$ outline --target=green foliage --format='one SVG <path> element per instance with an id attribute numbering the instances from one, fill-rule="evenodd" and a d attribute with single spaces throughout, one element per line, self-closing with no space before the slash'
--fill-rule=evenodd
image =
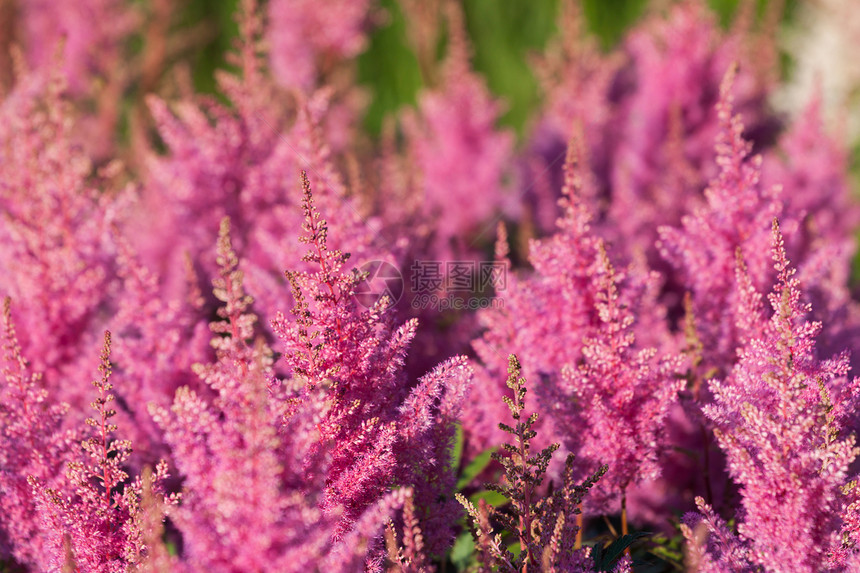
<path id="1" fill-rule="evenodd" d="M 718 15 L 723 26 L 728 27 L 731 23 L 745 0 L 708 0 L 708 3 L 712 10 Z M 776 0 L 755 0 L 756 14 L 759 18 L 765 13 L 769 5 L 775 4 Z M 783 15 L 789 18 L 793 15 L 796 8 L 800 0 L 784 0 Z"/>
<path id="2" fill-rule="evenodd" d="M 601 45 L 604 49 L 610 49 L 620 41 L 627 30 L 643 13 L 647 5 L 647 0 L 583 0 L 582 4 L 584 13 L 591 32 L 599 38 Z"/>
<path id="3" fill-rule="evenodd" d="M 424 84 L 417 58 L 409 45 L 405 20 L 397 0 L 381 0 L 380 4 L 388 15 L 387 24 L 380 27 L 371 35 L 368 48 L 358 59 L 358 81 L 371 92 L 371 100 L 365 116 L 364 128 L 373 134 L 379 134 L 385 117 L 396 113 L 405 106 L 413 106 L 416 102 L 417 94 Z"/>
<path id="4" fill-rule="evenodd" d="M 486 79 L 492 92 L 503 99 L 507 107 L 500 123 L 515 129 L 522 136 L 533 113 L 540 102 L 541 94 L 529 61 L 529 54 L 540 51 L 557 32 L 556 22 L 560 0 L 463 0 L 463 8 L 474 55 L 473 65 Z M 370 36 L 367 50 L 358 59 L 358 80 L 371 94 L 363 126 L 372 134 L 379 134 L 385 118 L 393 115 L 406 106 L 414 106 L 419 91 L 426 85 L 419 64 L 408 40 L 406 22 L 398 0 L 379 0 L 379 7 L 386 17 Z M 214 72 L 227 66 L 225 55 L 237 37 L 237 28 L 234 17 L 239 0 L 190 0 L 177 9 L 176 27 L 187 30 L 203 29 L 205 40 L 191 56 L 191 67 L 195 87 L 199 92 L 212 93 L 216 91 Z M 581 0 L 589 32 L 595 35 L 604 49 L 609 49 L 621 41 L 625 33 L 646 11 L 648 0 Z M 729 24 L 737 11 L 740 0 L 708 0 L 725 26 Z M 798 0 L 787 0 L 786 13 L 790 16 Z M 757 0 L 758 13 L 763 13 L 768 0 Z"/>
<path id="5" fill-rule="evenodd" d="M 467 486 L 482 472 L 487 468 L 496 452 L 496 448 L 490 448 L 481 453 L 477 456 L 465 467 L 461 473 L 457 483 L 457 489 L 461 490 Z"/>
<path id="6" fill-rule="evenodd" d="M 663 534 L 658 534 L 650 538 L 651 546 L 648 551 L 665 563 L 666 567 L 671 567 L 679 571 L 684 571 L 684 550 L 685 540 L 679 529 L 676 528 L 676 533 L 671 538 Z M 680 514 L 677 520 L 680 523 Z"/>
<path id="7" fill-rule="evenodd" d="M 624 535 L 611 542 L 608 546 L 596 545 L 592 548 L 592 557 L 594 561 L 594 571 L 612 571 L 617 561 L 628 548 L 639 539 L 644 537 L 648 537 L 651 533 L 639 532 Z"/>
<path id="8" fill-rule="evenodd" d="M 468 0 L 463 4 L 469 36 L 474 46 L 474 68 L 486 78 L 491 91 L 502 97 L 507 109 L 501 120 L 502 124 L 513 128 L 522 134 L 533 111 L 540 102 L 540 91 L 529 61 L 530 55 L 541 50 L 555 33 L 558 10 L 558 0 L 508 0 L 500 2 L 496 0 Z"/>
<path id="9" fill-rule="evenodd" d="M 451 466 L 455 471 L 460 467 L 462 459 L 464 446 L 464 435 L 461 424 L 458 422 L 456 426 L 454 442 L 451 452 Z"/>
<path id="10" fill-rule="evenodd" d="M 553 444 L 532 456 L 531 441 L 537 434 L 533 429 L 538 414 L 525 415 L 526 380 L 521 377 L 521 367 L 517 357 L 510 355 L 507 384 L 513 392 L 513 398 L 503 397 L 516 424 L 512 426 L 500 422 L 499 427 L 512 436 L 510 443 L 502 444 L 502 452 L 492 452 L 491 457 L 504 468 L 504 476 L 498 484 L 487 484 L 486 488 L 502 495 L 510 504 L 505 512 L 481 498 L 478 504 L 457 492 L 456 497 L 466 509 L 473 523 L 472 531 L 475 537 L 475 554 L 483 570 L 489 569 L 507 572 L 531 570 L 546 562 L 554 563 L 563 556 L 571 556 L 575 550 L 572 542 L 578 529 L 572 517 L 579 513 L 584 495 L 608 469 L 605 465 L 580 485 L 573 485 L 573 455 L 568 456 L 561 486 L 545 496 L 540 496 L 539 491 L 552 455 L 558 448 L 559 444 Z M 468 563 L 465 557 L 466 541 L 459 541 L 457 556 L 459 563 Z M 501 525 L 502 531 L 496 534 L 493 524 Z"/>
<path id="11" fill-rule="evenodd" d="M 191 57 L 190 67 L 195 89 L 203 93 L 215 93 L 217 89 L 215 78 L 215 70 L 228 68 L 226 54 L 231 50 L 238 35 L 238 27 L 235 18 L 238 8 L 238 0 L 191 0 L 182 4 L 177 10 L 178 27 L 189 30 L 195 28 L 204 31 L 205 41 Z"/>
<path id="12" fill-rule="evenodd" d="M 451 561 L 458 571 L 464 571 L 475 564 L 474 558 L 475 556 L 475 542 L 472 534 L 467 531 L 459 535 L 455 541 L 449 555 Z"/>
<path id="13" fill-rule="evenodd" d="M 469 501 L 477 506 L 481 500 L 485 501 L 488 504 L 498 509 L 510 502 L 509 499 L 501 493 L 487 489 L 483 489 L 469 496 Z"/>

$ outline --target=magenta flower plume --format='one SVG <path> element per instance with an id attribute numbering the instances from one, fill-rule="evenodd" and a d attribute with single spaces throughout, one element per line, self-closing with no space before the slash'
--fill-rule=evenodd
<path id="1" fill-rule="evenodd" d="M 776 47 L 783 3 L 744 1 L 729 29 L 703 0 L 657 1 L 614 47 L 603 49 L 587 5 L 561 0 L 556 38 L 529 60 L 545 93 L 534 99 L 527 81 L 511 92 L 517 113 L 505 116 L 499 75 L 524 48 L 552 35 L 545 11 L 504 6 L 483 20 L 484 9 L 459 0 L 221 0 L 235 15 L 235 30 L 217 13 L 162 0 L 0 0 L 0 404 L 0 573 L 270 573 L 431 573 L 438 570 L 533 572 L 631 571 L 648 559 L 661 571 L 860 573 L 860 378 L 851 378 L 860 328 L 856 251 L 860 206 L 852 195 L 853 151 L 823 128 L 818 96 L 795 119 L 775 114 L 768 99 L 781 80 Z M 201 91 L 228 35 L 236 40 L 208 93 Z M 522 38 L 491 54 L 493 35 L 511 25 Z M 422 83 L 411 110 L 390 106 L 409 97 L 413 80 Z M 375 74 L 381 51 L 393 56 L 397 68 Z M 488 232 L 499 217 L 492 262 Z"/>
<path id="2" fill-rule="evenodd" d="M 214 281 L 215 295 L 223 304 L 218 313 L 219 319 L 211 324 L 216 362 L 195 365 L 194 371 L 215 395 L 211 400 L 187 387 L 178 389 L 170 410 L 152 405 L 151 410 L 175 456 L 186 494 L 173 519 L 183 536 L 186 563 L 195 570 L 206 568 L 229 571 L 265 571 L 272 567 L 286 571 L 296 571 L 308 566 L 315 552 L 324 553 L 329 547 L 331 520 L 323 518 L 315 508 L 311 491 L 309 500 L 288 485 L 301 480 L 295 463 L 282 457 L 284 446 L 279 430 L 283 414 L 283 402 L 272 398 L 269 389 L 273 384 L 272 351 L 254 332 L 255 316 L 249 312 L 252 299 L 244 293 L 239 262 L 230 242 L 229 224 L 226 219 L 221 226 L 218 248 L 219 277 Z"/>
<path id="3" fill-rule="evenodd" d="M 757 570 L 747 561 L 748 550 L 738 537 L 702 498 L 697 498 L 696 503 L 699 513 L 685 515 L 681 526 L 681 530 L 687 543 L 687 563 L 691 570 L 703 573 L 747 573 Z"/>
<path id="4" fill-rule="evenodd" d="M 544 115 L 533 135 L 526 167 L 531 176 L 526 179 L 540 231 L 551 231 L 555 199 L 561 186 L 558 169 L 552 169 L 563 151 L 562 144 L 581 133 L 587 145 L 587 162 L 596 179 L 595 193 L 606 202 L 596 214 L 608 215 L 597 219 L 601 235 L 615 244 L 624 260 L 643 255 L 654 269 L 664 266 L 655 243 L 660 225 L 678 225 L 682 217 L 700 204 L 707 183 L 715 174 L 713 140 L 722 128 L 715 107 L 720 95 L 719 85 L 726 69 L 735 61 L 746 61 L 749 34 L 743 28 L 724 33 L 703 1 L 690 0 L 655 13 L 632 30 L 619 49 L 603 55 L 584 29 L 583 17 L 570 1 L 564 2 L 559 37 L 539 68 L 548 100 Z M 766 110 L 766 84 L 756 75 L 754 66 L 743 66 L 732 89 L 749 127 L 745 134 L 758 145 L 768 143 L 777 126 L 774 116 Z"/>
<path id="5" fill-rule="evenodd" d="M 747 562 L 770 571 L 819 571 L 827 558 L 842 548 L 840 512 L 853 501 L 844 492 L 850 492 L 849 467 L 859 452 L 852 437 L 846 435 L 845 423 L 858 382 L 845 379 L 848 367 L 846 354 L 829 361 L 816 358 L 814 339 L 821 324 L 805 321 L 810 308 L 803 303 L 799 283 L 787 259 L 782 235 L 775 220 L 773 224 L 773 258 L 778 280 L 769 300 L 774 313 L 768 320 L 761 314 L 762 328 L 743 346 L 738 363 L 727 379 L 710 383 L 716 402 L 703 408 L 707 416 L 714 422 L 717 439 L 728 460 L 728 471 L 740 488 L 742 512 L 738 516 L 738 534 L 745 547 Z M 727 556 L 738 552 L 723 546 L 717 550 Z"/>
<path id="6" fill-rule="evenodd" d="M 596 39 L 587 32 L 585 15 L 579 3 L 571 0 L 560 1 L 559 34 L 549 46 L 544 57 L 536 61 L 536 71 L 547 100 L 541 121 L 537 124 L 524 160 L 523 177 L 519 183 L 527 187 L 521 191 L 525 200 L 522 206 L 508 205 L 506 212 L 525 222 L 534 224 L 541 233 L 553 233 L 559 216 L 558 197 L 564 186 L 564 170 L 555 167 L 564 152 L 564 146 L 573 139 L 581 140 L 583 156 L 580 161 L 601 175 L 599 185 L 592 185 L 587 191 L 595 194 L 607 191 L 604 176 L 611 163 L 611 154 L 616 145 L 616 124 L 620 121 L 614 86 L 624 59 L 620 53 L 603 54 Z"/>
<path id="7" fill-rule="evenodd" d="M 109 179 L 115 167 L 94 173 L 92 163 L 70 139 L 75 126 L 69 102 L 63 97 L 63 79 L 47 73 L 30 74 L 3 103 L 0 112 L 0 206 L 5 215 L 0 229 L 0 272 L 4 276 L 3 293 L 13 298 L 20 313 L 18 324 L 22 349 L 36 370 L 44 374 L 46 386 L 58 401 L 66 401 L 77 407 L 85 405 L 87 390 L 79 381 L 84 380 L 89 367 L 82 364 L 88 346 L 97 337 L 114 282 L 114 254 L 110 239 L 110 226 L 121 221 L 125 205 L 124 195 L 112 191 Z"/>
<path id="8" fill-rule="evenodd" d="M 366 33 L 369 27 L 373 0 L 338 0 L 327 5 L 324 11 L 312 0 L 275 0 L 268 3 L 268 41 L 271 46 L 271 66 L 273 74 L 280 84 L 289 88 L 311 91 L 337 60 L 354 57 L 363 50 L 367 42 Z"/>
<path id="9" fill-rule="evenodd" d="M 626 241 L 647 253 L 652 264 L 658 260 L 654 247 L 657 229 L 662 225 L 676 225 L 701 202 L 701 194 L 710 178 L 715 176 L 713 142 L 720 132 L 726 133 L 726 105 L 716 106 L 718 100 L 725 101 L 729 89 L 748 125 L 747 133 L 760 136 L 768 121 L 764 108 L 765 93 L 747 65 L 738 71 L 732 84 L 720 86 L 725 70 L 742 58 L 745 38 L 737 32 L 725 33 L 702 1 L 688 1 L 675 5 L 666 16 L 654 17 L 631 33 L 624 46 L 631 59 L 632 91 L 622 102 L 617 148 L 613 150 L 611 182 L 612 203 L 609 210 L 613 226 Z M 715 155 L 724 155 L 718 147 Z"/>
<path id="10" fill-rule="evenodd" d="M 560 34 L 538 67 L 539 77 L 548 98 L 544 129 L 549 129 L 564 142 L 572 136 L 572 129 L 584 132 L 588 142 L 589 162 L 597 163 L 600 155 L 607 152 L 607 145 L 612 136 L 609 126 L 613 119 L 615 110 L 610 94 L 613 80 L 623 62 L 617 53 L 607 56 L 602 54 L 596 38 L 589 36 L 582 8 L 575 2 L 567 0 L 561 3 L 562 11 L 559 24 Z"/>
<path id="11" fill-rule="evenodd" d="M 420 95 L 417 114 L 406 116 L 405 126 L 424 198 L 421 208 L 424 218 L 433 221 L 435 256 L 444 260 L 467 249 L 466 239 L 478 232 L 503 205 L 503 180 L 512 158 L 513 134 L 495 126 L 501 113 L 500 104 L 493 99 L 483 80 L 470 70 L 468 47 L 462 17 L 455 3 L 448 5 L 450 35 L 448 51 L 439 88 Z"/>
<path id="12" fill-rule="evenodd" d="M 536 386 L 537 397 L 549 412 L 560 409 L 566 411 L 567 420 L 560 426 L 556 416 L 549 414 L 555 428 L 544 432 L 544 438 L 565 442 L 564 435 L 579 435 L 584 419 L 569 410 L 572 398 L 569 388 L 562 381 L 562 372 L 567 367 L 581 363 L 587 340 L 605 337 L 605 333 L 597 331 L 602 323 L 596 304 L 600 289 L 595 286 L 595 277 L 599 275 L 601 241 L 592 228 L 592 216 L 587 204 L 588 188 L 594 182 L 580 164 L 582 153 L 577 141 L 569 147 L 566 163 L 563 207 L 566 215 L 558 221 L 559 230 L 552 237 L 531 243 L 529 260 L 536 271 L 530 276 L 510 280 L 504 293 L 505 307 L 488 311 L 480 316 L 488 331 L 473 345 L 488 371 L 479 373 L 477 384 L 499 385 L 492 377 L 501 367 L 498 349 L 510 349 L 523 356 L 526 374 L 540 381 Z M 635 309 L 637 319 L 634 329 L 643 331 L 642 340 L 659 340 L 671 348 L 674 342 L 662 323 L 660 306 L 647 295 L 653 288 L 654 277 L 637 267 L 631 267 L 625 287 L 619 291 L 620 304 Z M 482 442 L 490 437 L 490 421 L 499 417 L 495 411 L 478 411 L 468 413 L 476 428 L 489 434 L 486 438 L 474 437 Z M 554 311 L 558 301 L 564 301 L 564 312 Z"/>
<path id="13" fill-rule="evenodd" d="M 813 98 L 780 140 L 778 148 L 767 157 L 763 165 L 762 179 L 766 183 L 780 184 L 783 188 L 782 197 L 786 203 L 785 211 L 800 222 L 798 229 L 787 238 L 787 249 L 798 266 L 798 275 L 805 286 L 804 295 L 812 305 L 812 318 L 826 323 L 827 327 L 818 335 L 818 348 L 826 354 L 836 353 L 851 345 L 860 312 L 848 288 L 851 264 L 856 252 L 855 230 L 860 222 L 860 210 L 852 197 L 848 177 L 848 150 L 825 131 L 819 96 Z"/>
<path id="14" fill-rule="evenodd" d="M 850 237 L 860 220 L 860 209 L 851 199 L 849 184 L 847 177 L 848 151 L 838 139 L 827 133 L 822 115 L 821 96 L 812 98 L 802 113 L 789 127 L 779 140 L 778 153 L 773 153 L 763 164 L 762 180 L 783 186 L 783 196 L 787 204 L 787 210 L 805 219 L 803 231 L 794 241 L 818 236 L 836 243 L 843 242 Z"/>
<path id="15" fill-rule="evenodd" d="M 38 519 L 45 545 L 40 566 L 52 571 L 62 571 L 71 564 L 85 571 L 118 573 L 143 562 L 146 557 L 141 500 L 143 485 L 140 477 L 129 483 L 129 476 L 123 467 L 131 453 L 131 442 L 111 438 L 117 428 L 110 420 L 117 412 L 110 407 L 115 395 L 111 393 L 110 333 L 106 332 L 99 370 L 102 378 L 93 381 L 97 395 L 91 405 L 97 413 L 85 422 L 91 429 L 81 443 L 81 450 L 67 465 L 65 480 L 53 487 L 32 475 L 27 477 L 36 500 Z M 162 483 L 168 476 L 166 463 L 160 462 L 150 477 L 149 487 L 160 493 Z M 169 496 L 169 503 L 177 503 L 178 496 Z"/>
<path id="16" fill-rule="evenodd" d="M 417 497 L 431 504 L 420 508 L 431 519 L 435 511 L 451 512 L 433 505 L 452 478 L 447 462 L 460 407 L 471 373 L 463 358 L 451 359 L 413 385 L 408 384 L 402 364 L 418 323 L 412 319 L 397 329 L 385 311 L 387 300 L 383 298 L 372 309 L 361 311 L 353 297 L 360 275 L 343 271 L 348 255 L 328 248 L 328 228 L 314 204 L 309 181 L 303 173 L 305 226 L 301 241 L 309 247 L 305 260 L 318 268 L 315 272 L 288 272 L 295 302 L 292 321 L 280 313 L 272 325 L 284 344 L 284 361 L 304 401 L 298 408 L 318 411 L 318 442 L 312 447 L 311 458 L 327 455 L 324 510 L 343 509 L 339 536 L 350 530 L 360 514 L 383 495 L 393 483 L 415 486 Z M 448 521 L 443 530 L 425 529 L 428 538 L 441 537 L 430 545 L 448 543 L 450 534 Z"/>
<path id="17" fill-rule="evenodd" d="M 582 333 L 589 323 L 589 315 L 594 303 L 583 295 L 590 280 L 590 272 L 597 249 L 597 238 L 591 233 L 591 214 L 582 198 L 588 181 L 579 169 L 579 149 L 575 143 L 569 147 L 565 167 L 565 216 L 558 221 L 559 231 L 549 239 L 531 242 L 529 259 L 536 273 L 520 282 L 515 276 L 504 293 L 507 302 L 502 310 L 486 312 L 481 318 L 488 329 L 483 338 L 475 342 L 476 351 L 484 363 L 503 368 L 495 349 L 505 348 L 516 350 L 526 364 L 525 371 L 528 378 L 530 373 L 559 373 L 565 364 L 577 362 L 580 356 Z M 549 312 L 550 300 L 566 300 L 565 313 Z M 497 250 L 504 262 L 507 255 L 507 244 L 500 244 Z M 540 315 L 542 320 L 531 320 Z M 551 345 L 541 349 L 542 344 Z"/>
<path id="18" fill-rule="evenodd" d="M 539 398 L 544 388 L 557 388 L 564 365 L 577 363 L 581 357 L 583 338 L 590 327 L 594 301 L 589 296 L 590 273 L 597 250 L 597 238 L 591 233 L 591 215 L 582 198 L 589 180 L 583 177 L 579 167 L 581 149 L 573 142 L 568 150 L 565 166 L 565 216 L 558 221 L 559 231 L 549 239 L 531 242 L 529 259 L 535 270 L 534 275 L 518 278 L 511 272 L 503 294 L 505 302 L 503 307 L 482 312 L 479 317 L 487 331 L 472 344 L 484 367 L 478 370 L 475 386 L 496 393 L 506 393 L 498 381 L 505 367 L 501 351 L 510 350 L 523 358 L 525 377 L 538 380 L 545 379 L 545 384 L 536 386 Z M 471 439 L 479 450 L 490 446 L 502 438 L 495 429 L 499 417 L 505 413 L 488 400 L 469 404 L 466 414 Z M 508 266 L 506 237 L 503 233 L 497 246 L 497 257 Z M 560 300 L 565 301 L 565 312 L 552 312 L 553 305 Z M 538 434 L 541 440 L 553 440 L 550 430 Z M 539 443 L 540 448 L 548 445 L 549 441 Z"/>
<path id="19" fill-rule="evenodd" d="M 125 92 L 135 78 L 135 63 L 129 64 L 127 58 L 133 57 L 128 47 L 143 20 L 141 6 L 121 0 L 85 0 L 58 3 L 47 0 L 23 0 L 3 9 L 2 51 L 7 51 L 10 45 L 15 45 L 8 61 L 4 56 L 2 76 L 16 75 L 20 81 L 25 74 L 18 73 L 23 68 L 39 74 L 55 73 L 63 79 L 65 92 L 82 112 L 75 122 L 75 129 L 67 134 L 74 145 L 82 147 L 86 154 L 98 162 L 107 162 L 118 157 L 116 149 L 118 126 L 122 120 Z M 22 51 L 21 57 L 11 56 L 19 47 Z M 97 22 L 110 22 L 109 26 L 93 25 Z"/>
<path id="20" fill-rule="evenodd" d="M 168 406 L 178 388 L 187 385 L 194 385 L 195 377 L 191 370 L 192 364 L 205 360 L 209 357 L 206 323 L 200 317 L 203 300 L 195 284 L 188 284 L 186 300 L 167 300 L 159 294 L 159 277 L 142 264 L 133 249 L 117 229 L 114 233 L 117 251 L 117 273 L 122 285 L 121 295 L 122 303 L 110 321 L 115 336 L 113 346 L 114 378 L 119 381 L 119 398 L 123 404 L 118 416 L 135 447 L 136 462 L 149 463 L 168 454 L 161 430 L 149 414 L 150 405 Z"/>
<path id="21" fill-rule="evenodd" d="M 766 231 L 770 221 L 782 211 L 777 188 L 764 188 L 761 184 L 761 156 L 748 157 L 752 145 L 743 138 L 743 125 L 739 116 L 733 115 L 731 89 L 735 73 L 733 67 L 723 81 L 718 109 L 721 128 L 716 145 L 719 173 L 705 191 L 706 203 L 682 219 L 681 228 L 661 227 L 659 247 L 664 257 L 680 271 L 683 283 L 692 295 L 692 306 L 703 348 L 703 370 L 714 368 L 722 370 L 733 361 L 739 338 L 736 328 L 738 312 L 733 310 L 738 300 L 734 272 L 737 249 L 741 251 L 754 287 L 760 289 L 769 276 L 766 249 L 769 239 Z"/>
<path id="22" fill-rule="evenodd" d="M 414 518 L 423 531 L 423 547 L 426 555 L 441 555 L 448 549 L 455 531 L 453 525 L 461 516 L 461 508 L 452 496 L 457 480 L 457 468 L 450 465 L 451 453 L 464 402 L 469 395 L 472 369 L 464 357 L 455 357 L 440 364 L 420 379 L 399 408 L 401 441 L 399 445 L 398 462 L 406 468 L 402 479 L 414 489 Z"/>
<path id="23" fill-rule="evenodd" d="M 79 93 L 90 90 L 93 80 L 104 80 L 108 75 L 117 73 L 116 67 L 120 62 L 123 41 L 134 28 L 136 21 L 135 13 L 121 0 L 85 0 L 67 3 L 56 3 L 45 0 L 27 0 L 20 3 L 20 16 L 25 36 L 26 53 L 30 64 L 34 69 L 52 66 L 59 48 L 62 44 L 63 73 L 72 91 Z M 92 22 L 111 22 L 111 26 L 94 26 Z"/>
<path id="24" fill-rule="evenodd" d="M 623 278 L 617 274 L 609 260 L 604 247 L 600 244 L 598 266 L 593 275 L 596 308 L 600 323 L 595 332 L 584 341 L 582 363 L 578 366 L 570 365 L 564 370 L 562 387 L 574 396 L 586 422 L 584 433 L 573 433 L 565 429 L 565 434 L 572 437 L 570 447 L 578 450 L 585 463 L 609 465 L 609 469 L 596 487 L 603 500 L 620 499 L 624 510 L 626 490 L 635 483 L 655 479 L 660 473 L 659 456 L 669 446 L 665 429 L 666 418 L 680 391 L 686 386 L 686 381 L 677 376 L 683 365 L 681 358 L 676 356 L 657 358 L 657 349 L 637 348 L 632 327 L 636 319 L 630 309 L 623 305 L 619 287 Z M 556 416 L 556 427 L 564 428 L 568 420 L 563 416 Z"/>
<path id="25" fill-rule="evenodd" d="M 218 272 L 205 253 L 216 240 L 218 225 L 224 216 L 231 218 L 234 245 L 246 274 L 245 287 L 268 313 L 290 297 L 290 289 L 280 270 L 284 267 L 303 269 L 302 250 L 297 247 L 293 231 L 303 223 L 293 184 L 302 169 L 311 168 L 319 203 L 341 222 L 337 245 L 361 260 L 388 260 L 392 257 L 376 243 L 377 221 L 366 218 L 360 201 L 348 191 L 335 167 L 328 134 L 323 128 L 330 111 L 330 99 L 325 92 L 298 97 L 293 107 L 272 105 L 282 99 L 265 71 L 262 45 L 263 23 L 254 1 L 242 1 L 239 19 L 240 43 L 232 58 L 240 71 L 239 75 L 220 73 L 217 79 L 222 91 L 231 103 L 228 107 L 210 99 L 177 102 L 174 106 L 154 96 L 147 99 L 160 135 L 170 151 L 166 156 L 150 155 L 142 208 L 137 221 L 143 232 L 133 235 L 143 263 L 165 279 L 167 294 L 173 297 L 184 277 L 174 269 L 183 269 L 185 257 L 189 254 L 206 285 Z M 180 241 L 172 230 L 183 228 Z"/>
<path id="26" fill-rule="evenodd" d="M 148 158 L 147 180 L 139 224 L 147 232 L 139 234 L 148 241 L 135 245 L 142 255 L 145 264 L 167 279 L 176 279 L 167 270 L 182 267 L 181 257 L 188 253 L 194 262 L 207 259 L 203 255 L 216 240 L 218 225 L 224 216 L 231 218 L 239 252 L 245 247 L 245 237 L 256 216 L 285 199 L 280 188 L 250 184 L 251 174 L 275 154 L 285 122 L 280 109 L 266 104 L 274 99 L 274 88 L 264 75 L 259 43 L 263 25 L 251 2 L 243 2 L 239 18 L 240 42 L 232 58 L 241 72 L 239 76 L 223 73 L 218 76 L 219 86 L 232 103 L 230 108 L 208 98 L 199 102 L 181 101 L 172 109 L 162 99 L 150 96 L 148 103 L 160 136 L 171 153 L 165 157 L 153 155 Z M 282 176 L 295 166 L 291 156 L 281 153 L 276 161 L 281 165 L 278 176 Z M 210 263 L 205 266 L 207 284 L 217 273 L 214 265 Z M 178 245 L 169 229 L 184 228 L 183 239 Z M 169 237 L 170 241 L 154 242 L 157 237 Z"/>
<path id="27" fill-rule="evenodd" d="M 54 404 L 42 386 L 40 374 L 35 373 L 23 356 L 12 317 L 11 301 L 8 297 L 4 299 L 3 316 L 3 381 L 0 387 L 0 500 L 0 512 L 4 516 L 0 523 L 0 555 L 6 557 L 13 556 L 18 562 L 44 568 L 49 555 L 48 542 L 39 526 L 36 503 L 31 493 L 28 477 L 53 485 L 57 483 L 75 445 L 79 440 L 78 432 L 63 429 L 63 422 L 69 409 L 68 404 Z"/>

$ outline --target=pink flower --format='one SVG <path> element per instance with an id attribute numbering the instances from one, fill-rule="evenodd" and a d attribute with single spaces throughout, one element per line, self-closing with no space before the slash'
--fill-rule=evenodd
<path id="1" fill-rule="evenodd" d="M 366 32 L 369 26 L 369 15 L 373 4 L 372 0 L 337 0 L 327 3 L 324 10 L 312 0 L 274 0 L 268 3 L 269 24 L 267 34 L 271 52 L 270 58 L 272 71 L 278 82 L 286 87 L 310 91 L 315 87 L 320 75 L 337 60 L 354 57 L 362 51 L 367 43 Z"/>
<path id="2" fill-rule="evenodd" d="M 423 218 L 433 221 L 433 255 L 444 260 L 470 252 L 473 247 L 468 242 L 501 209 L 504 198 L 503 180 L 511 162 L 513 147 L 513 133 L 496 127 L 501 111 L 501 105 L 493 99 L 483 80 L 470 70 L 467 41 L 458 16 L 449 18 L 451 28 L 448 53 L 444 65 L 440 87 L 420 94 L 417 113 L 406 116 L 404 125 L 409 141 L 410 151 L 419 174 L 419 193 L 423 193 L 423 203 L 420 207 Z"/>
<path id="3" fill-rule="evenodd" d="M 715 402 L 704 407 L 705 414 L 714 422 L 717 439 L 728 460 L 728 471 L 740 488 L 742 510 L 738 516 L 738 531 L 748 563 L 770 570 L 793 571 L 817 571 L 828 556 L 840 549 L 841 512 L 854 500 L 842 492 L 849 480 L 849 467 L 858 454 L 853 437 L 847 435 L 845 421 L 858 390 L 858 380 L 847 381 L 847 356 L 841 355 L 830 361 L 816 358 L 814 339 L 821 325 L 805 320 L 810 308 L 802 302 L 799 282 L 787 260 L 782 235 L 775 220 L 773 224 L 773 261 L 779 280 L 768 298 L 774 314 L 768 319 L 760 313 L 761 328 L 744 344 L 739 361 L 727 379 L 710 381 Z M 738 553 L 727 549 L 725 541 L 714 540 L 717 559 Z M 745 296 L 757 296 L 754 291 Z"/>

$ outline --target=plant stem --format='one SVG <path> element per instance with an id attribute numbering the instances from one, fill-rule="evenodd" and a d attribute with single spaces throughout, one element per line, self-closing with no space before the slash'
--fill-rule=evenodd
<path id="1" fill-rule="evenodd" d="M 580 503 L 577 507 L 581 510 L 576 516 L 576 521 L 577 531 L 576 533 L 574 549 L 577 550 L 581 549 L 582 545 L 583 535 L 583 516 L 581 512 L 582 504 Z"/>
<path id="2" fill-rule="evenodd" d="M 626 491 L 622 488 L 621 505 L 621 522 L 622 536 L 628 535 L 627 511 L 626 506 Z M 630 551 L 629 546 L 624 549 L 625 555 L 630 556 Z"/>
<path id="3" fill-rule="evenodd" d="M 704 424 L 701 424 L 701 431 L 703 443 L 703 461 L 704 469 L 703 469 L 706 492 L 706 498 L 709 505 L 713 506 L 713 495 L 711 481 L 710 458 L 709 454 L 710 450 L 710 438 L 707 430 Z"/>

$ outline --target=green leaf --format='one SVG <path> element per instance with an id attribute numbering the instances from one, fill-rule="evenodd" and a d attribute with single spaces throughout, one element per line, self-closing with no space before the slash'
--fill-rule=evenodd
<path id="1" fill-rule="evenodd" d="M 634 542 L 641 538 L 651 535 L 649 532 L 639 532 L 631 534 L 625 535 L 613 541 L 608 547 L 604 548 L 599 545 L 594 545 L 592 553 L 594 563 L 595 571 L 611 571 L 615 563 L 625 550 L 631 546 Z"/>
<path id="2" fill-rule="evenodd" d="M 682 551 L 678 550 L 674 550 L 670 548 L 658 546 L 659 547 L 654 547 L 649 550 L 651 554 L 673 565 L 678 564 L 678 565 L 683 564 L 683 560 L 684 556 Z"/>
<path id="3" fill-rule="evenodd" d="M 471 461 L 463 470 L 456 486 L 458 491 L 469 485 L 474 479 L 478 475 L 490 464 L 492 454 L 496 451 L 496 448 L 491 448 L 482 452 Z"/>
<path id="4" fill-rule="evenodd" d="M 477 507 L 479 500 L 483 499 L 488 504 L 496 508 L 506 505 L 509 501 L 507 497 L 496 491 L 486 490 L 482 490 L 469 497 L 469 500 Z"/>
<path id="5" fill-rule="evenodd" d="M 464 436 L 461 424 L 457 423 L 456 428 L 455 440 L 451 452 L 451 466 L 455 471 L 459 468 L 462 458 L 464 443 Z"/>
<path id="6" fill-rule="evenodd" d="M 450 553 L 451 562 L 454 564 L 458 571 L 462 571 L 466 569 L 474 559 L 475 545 L 473 535 L 469 532 L 464 532 L 456 539 Z"/>

